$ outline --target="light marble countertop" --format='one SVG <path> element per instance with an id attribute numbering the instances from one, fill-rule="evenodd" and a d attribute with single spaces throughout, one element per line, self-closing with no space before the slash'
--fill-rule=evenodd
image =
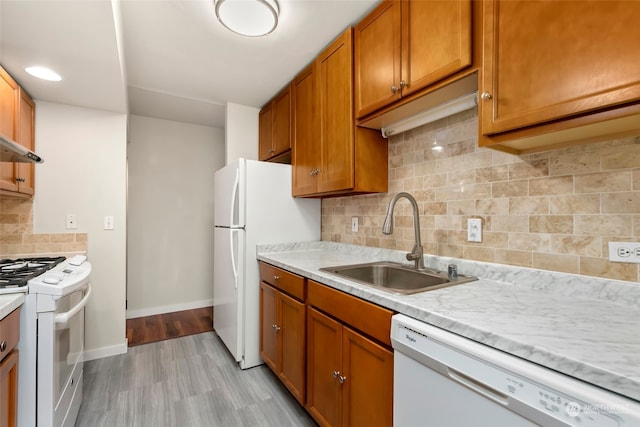
<path id="1" fill-rule="evenodd" d="M 24 293 L 12 293 L 8 294 L 0 294 L 0 320 L 7 316 L 17 308 L 21 306 L 24 302 Z"/>
<path id="2" fill-rule="evenodd" d="M 478 276 L 478 281 L 411 295 L 396 295 L 323 272 L 318 268 L 385 260 L 407 263 L 404 257 L 406 252 L 327 242 L 303 242 L 277 245 L 259 245 L 257 251 L 258 259 L 449 331 L 625 396 L 640 400 L 640 284 L 495 264 L 425 255 L 425 264 L 429 267 L 446 271 L 449 263 L 457 263 L 459 274 Z"/>

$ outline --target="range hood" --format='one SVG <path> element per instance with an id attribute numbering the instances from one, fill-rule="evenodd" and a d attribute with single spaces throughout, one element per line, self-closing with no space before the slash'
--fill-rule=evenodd
<path id="1" fill-rule="evenodd" d="M 14 141 L 0 135 L 0 161 L 6 162 L 29 163 L 43 163 L 44 161 L 41 157 Z"/>
<path id="2" fill-rule="evenodd" d="M 474 108 L 477 104 L 478 78 L 477 73 L 473 73 L 432 91 L 422 96 L 392 108 L 383 109 L 381 113 L 374 113 L 372 117 L 357 122 L 358 126 L 381 130 L 383 137 L 387 138 L 391 135 L 401 133 L 414 128 L 468 109 Z"/>

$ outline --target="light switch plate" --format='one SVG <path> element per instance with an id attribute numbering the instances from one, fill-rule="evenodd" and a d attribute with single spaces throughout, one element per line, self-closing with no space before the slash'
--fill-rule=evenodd
<path id="1" fill-rule="evenodd" d="M 104 230 L 114 230 L 114 217 L 112 216 L 105 216 L 104 219 Z"/>
<path id="2" fill-rule="evenodd" d="M 77 229 L 77 219 L 76 214 L 67 214 L 66 217 L 66 229 Z"/>
<path id="3" fill-rule="evenodd" d="M 471 242 L 482 242 L 482 219 L 478 218 L 472 218 L 467 220 L 467 240 Z"/>

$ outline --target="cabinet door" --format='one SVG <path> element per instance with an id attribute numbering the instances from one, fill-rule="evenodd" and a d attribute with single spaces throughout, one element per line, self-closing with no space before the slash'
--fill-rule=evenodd
<path id="1" fill-rule="evenodd" d="M 356 107 L 356 116 L 360 118 L 400 98 L 399 83 L 401 79 L 401 41 L 400 34 L 401 12 L 400 1 L 385 1 L 355 27 L 354 34 L 354 54 Z"/>
<path id="2" fill-rule="evenodd" d="M 0 427 L 15 427 L 17 416 L 18 366 L 18 351 L 14 349 L 0 364 Z"/>
<path id="3" fill-rule="evenodd" d="M 292 195 L 299 196 L 314 194 L 317 190 L 317 180 L 314 170 L 319 167 L 319 152 L 320 134 L 316 103 L 316 74 L 313 66 L 309 66 L 298 75 L 294 81 L 293 88 L 293 131 L 292 164 Z"/>
<path id="4" fill-rule="evenodd" d="M 35 144 L 34 137 L 35 115 L 35 105 L 33 101 L 25 91 L 20 90 L 20 96 L 18 112 L 19 122 L 18 131 L 16 141 L 20 144 L 33 151 Z M 34 195 L 34 167 L 33 163 L 17 163 L 15 166 L 17 170 L 18 186 L 18 191 L 23 194 Z"/>
<path id="5" fill-rule="evenodd" d="M 349 28 L 323 52 L 318 57 L 318 70 L 321 141 L 320 167 L 317 175 L 319 192 L 328 192 L 346 190 L 354 187 L 354 127 L 353 98 L 352 29 Z"/>
<path id="6" fill-rule="evenodd" d="M 279 335 L 276 326 L 278 326 L 277 305 L 277 290 L 261 281 L 260 288 L 260 352 L 261 356 L 265 362 L 277 375 L 280 371 L 279 350 Z"/>
<path id="7" fill-rule="evenodd" d="M 307 370 L 308 382 L 307 406 L 310 413 L 320 425 L 338 426 L 341 419 L 341 386 L 336 375 L 341 375 L 342 331 L 342 325 L 311 307 L 307 311 L 308 344 L 307 348 L 308 364 Z"/>
<path id="8" fill-rule="evenodd" d="M 527 1 L 521 2 L 492 0 L 484 2 L 484 36 L 481 113 L 481 134 L 493 134 L 583 113 L 640 99 L 640 62 L 637 55 L 640 50 L 640 27 L 637 22 L 640 11 L 640 1 Z"/>
<path id="9" fill-rule="evenodd" d="M 290 97 L 291 91 L 289 86 L 273 101 L 273 155 L 279 155 L 291 149 L 291 95 Z"/>
<path id="10" fill-rule="evenodd" d="M 421 1 L 410 0 L 402 2 L 402 83 L 402 96 L 406 96 L 438 81 L 470 65 L 471 61 L 471 21 L 471 0 L 439 0 Z"/>
<path id="11" fill-rule="evenodd" d="M 306 345 L 306 317 L 305 304 L 299 302 L 283 293 L 279 293 L 279 315 L 281 328 L 280 333 L 281 345 L 281 364 L 280 377 L 284 384 L 301 404 L 305 403 L 306 369 L 305 353 Z"/>
<path id="12" fill-rule="evenodd" d="M 345 378 L 342 391 L 343 421 L 342 426 L 377 426 L 384 427 L 393 425 L 393 353 L 387 349 L 362 336 L 345 326 L 343 330 L 343 352 L 342 371 Z"/>
<path id="13" fill-rule="evenodd" d="M 0 67 L 0 134 L 14 141 L 17 135 L 17 115 L 19 99 L 19 88 L 15 81 L 9 76 L 4 69 Z M 16 176 L 15 166 L 13 162 L 0 162 L 0 190 L 18 191 L 18 186 L 15 178 Z"/>
<path id="14" fill-rule="evenodd" d="M 259 113 L 259 160 L 263 161 L 269 159 L 273 154 L 273 114 L 272 103 L 268 103 Z"/>

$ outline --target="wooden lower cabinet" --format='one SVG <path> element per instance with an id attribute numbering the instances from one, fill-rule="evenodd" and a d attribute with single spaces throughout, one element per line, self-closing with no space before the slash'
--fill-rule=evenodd
<path id="1" fill-rule="evenodd" d="M 299 402 L 304 405 L 305 401 L 306 377 L 305 350 L 306 333 L 305 326 L 305 304 L 281 292 L 263 281 L 260 286 L 261 327 L 260 340 L 260 350 L 262 358 Z"/>
<path id="2" fill-rule="evenodd" d="M 336 320 L 309 306 L 307 317 L 308 390 L 307 407 L 310 413 L 321 426 L 391 426 L 393 410 L 393 353 L 388 349 L 367 338 Z"/>
<path id="3" fill-rule="evenodd" d="M 20 322 L 20 308 L 18 308 L 0 321 L 0 427 L 14 427 L 17 425 L 18 379 L 18 364 L 19 354 L 17 349 L 15 349 L 19 338 Z"/>
<path id="4" fill-rule="evenodd" d="M 18 350 L 13 350 L 0 364 L 0 427 L 14 427 L 18 424 L 16 422 L 17 416 L 17 403 L 18 381 Z"/>

